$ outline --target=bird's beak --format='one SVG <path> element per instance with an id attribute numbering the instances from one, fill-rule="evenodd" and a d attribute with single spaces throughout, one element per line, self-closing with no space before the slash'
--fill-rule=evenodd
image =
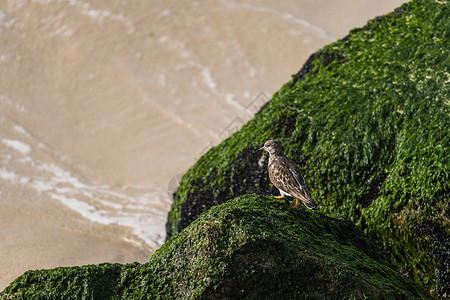
<path id="1" fill-rule="evenodd" d="M 264 146 L 254 151 L 255 152 L 259 151 L 264 150 Z"/>

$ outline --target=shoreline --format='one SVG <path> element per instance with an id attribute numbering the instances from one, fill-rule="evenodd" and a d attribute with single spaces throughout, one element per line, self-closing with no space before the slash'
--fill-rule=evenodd
<path id="1" fill-rule="evenodd" d="M 55 201 L 51 202 L 44 197 L 40 197 L 37 193 L 33 195 L 25 195 L 33 191 L 21 191 L 22 195 L 35 199 L 24 206 L 17 206 L 9 204 L 3 204 L 0 213 L 0 218 L 3 224 L 0 233 L 0 254 L 0 264 L 2 268 L 0 275 L 0 290 L 2 290 L 16 278 L 21 275 L 27 270 L 36 269 L 49 269 L 64 266 L 73 266 L 108 262 L 115 263 L 146 262 L 155 251 L 141 241 L 134 239 L 127 242 L 124 237 L 132 237 L 132 230 L 118 225 L 102 225 L 97 223 L 89 222 L 78 213 Z"/>

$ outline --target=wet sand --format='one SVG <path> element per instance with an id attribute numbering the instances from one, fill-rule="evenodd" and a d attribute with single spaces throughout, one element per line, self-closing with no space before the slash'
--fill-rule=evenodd
<path id="1" fill-rule="evenodd" d="M 0 290 L 26 270 L 107 262 L 145 262 L 164 240 L 166 215 L 171 203 L 170 194 L 177 175 L 182 174 L 210 146 L 216 144 L 243 125 L 264 102 L 299 70 L 310 54 L 327 44 L 345 36 L 351 28 L 364 25 L 369 19 L 390 11 L 407 1 L 377 0 L 257 1 L 185 1 L 53 0 L 13 0 L 0 2 Z"/>
<path id="2" fill-rule="evenodd" d="M 5 287 L 11 281 L 28 269 L 52 268 L 62 266 L 71 266 L 89 264 L 95 262 L 115 262 L 126 263 L 136 261 L 145 262 L 153 251 L 146 245 L 135 245 L 124 239 L 131 234 L 130 230 L 117 226 L 106 226 L 88 222 L 77 213 L 62 204 L 40 197 L 32 191 L 15 191 L 13 187 L 10 191 L 27 199 L 33 199 L 33 203 L 29 202 L 24 205 L 1 205 L 0 218 L 2 222 L 2 229 L 0 233 L 0 263 L 1 267 L 0 278 L 1 288 Z M 2 192 L 2 197 L 6 196 Z"/>

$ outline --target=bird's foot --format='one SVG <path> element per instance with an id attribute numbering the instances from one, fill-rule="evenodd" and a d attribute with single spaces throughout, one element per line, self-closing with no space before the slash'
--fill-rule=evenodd
<path id="1" fill-rule="evenodd" d="M 285 197 L 286 196 L 276 196 L 273 198 L 280 199 L 281 199 Z"/>
<path id="2" fill-rule="evenodd" d="M 297 209 L 299 200 L 297 198 L 296 200 L 296 204 L 295 205 L 291 205 L 292 208 Z"/>

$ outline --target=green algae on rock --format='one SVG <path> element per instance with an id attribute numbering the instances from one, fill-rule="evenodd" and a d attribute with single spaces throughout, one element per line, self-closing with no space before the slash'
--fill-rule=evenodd
<path id="1" fill-rule="evenodd" d="M 168 218 L 167 228 L 168 236 L 180 231 L 210 207 L 246 193 L 277 194 L 267 180 L 266 167 L 257 165 L 261 154 L 252 152 L 267 140 L 275 138 L 282 143 L 287 156 L 297 162 L 309 184 L 312 198 L 319 206 L 319 211 L 332 215 L 340 215 L 350 220 L 382 244 L 388 252 L 391 264 L 401 272 L 409 275 L 439 297 L 450 297 L 450 224 L 449 220 L 450 168 L 450 46 L 450 10 L 448 1 L 426 0 L 413 0 L 390 14 L 370 21 L 365 27 L 351 31 L 347 37 L 324 48 L 313 56 L 291 82 L 287 83 L 255 117 L 238 132 L 205 154 L 183 177 Z"/>
<path id="2" fill-rule="evenodd" d="M 119 299 L 337 299 L 425 299 L 429 296 L 414 281 L 398 274 L 384 264 L 384 259 L 377 247 L 349 222 L 328 217 L 320 213 L 301 209 L 293 210 L 285 201 L 258 195 L 244 195 L 209 210 L 184 230 L 163 245 L 146 264 L 105 264 L 94 266 L 59 268 L 51 270 L 29 271 L 9 285 L 0 295 L 1 299 Z"/>
<path id="3" fill-rule="evenodd" d="M 99 299 L 111 299 L 116 293 L 118 279 L 122 272 L 123 266 L 119 264 L 106 264 L 84 266 L 80 267 L 62 267 L 50 270 L 36 270 L 28 271 L 11 283 L 0 295 L 0 299 Z"/>

